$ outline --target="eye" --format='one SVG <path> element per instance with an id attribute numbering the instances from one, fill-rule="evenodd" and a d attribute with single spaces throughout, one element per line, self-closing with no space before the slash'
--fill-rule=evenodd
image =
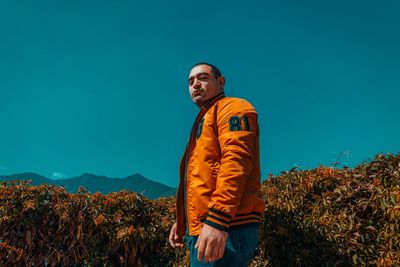
<path id="1" fill-rule="evenodd" d="M 204 74 L 202 74 L 198 76 L 198 79 L 202 80 L 206 80 L 208 77 L 208 75 Z"/>

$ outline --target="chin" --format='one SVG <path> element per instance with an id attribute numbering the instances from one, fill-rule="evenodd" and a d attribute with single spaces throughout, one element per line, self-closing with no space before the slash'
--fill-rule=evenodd
<path id="1" fill-rule="evenodd" d="M 197 103 L 198 102 L 204 102 L 205 101 L 203 97 L 201 96 L 197 96 L 193 98 L 192 97 L 193 102 Z"/>
<path id="2" fill-rule="evenodd" d="M 202 106 L 205 102 L 200 100 L 193 100 L 194 104 L 196 104 L 198 106 Z"/>

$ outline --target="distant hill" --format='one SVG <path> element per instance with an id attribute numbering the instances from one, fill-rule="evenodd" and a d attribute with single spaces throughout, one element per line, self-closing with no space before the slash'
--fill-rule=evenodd
<path id="1" fill-rule="evenodd" d="M 77 177 L 55 180 L 42 176 L 36 173 L 27 172 L 25 173 L 6 175 L 0 175 L 0 181 L 19 180 L 32 180 L 32 185 L 50 184 L 51 185 L 63 186 L 69 193 L 76 193 L 79 187 L 82 186 L 91 193 L 99 192 L 103 194 L 125 190 L 140 193 L 151 199 L 155 199 L 162 196 L 174 196 L 176 192 L 176 189 L 158 182 L 156 182 L 145 177 L 138 173 L 122 178 L 110 178 L 105 176 L 101 176 L 88 173 L 85 173 Z"/>

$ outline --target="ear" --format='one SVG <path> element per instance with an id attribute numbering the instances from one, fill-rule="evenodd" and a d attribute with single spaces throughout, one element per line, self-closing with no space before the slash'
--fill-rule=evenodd
<path id="1" fill-rule="evenodd" d="M 218 79 L 219 82 L 222 88 L 223 86 L 224 88 L 225 84 L 226 81 L 224 76 L 220 76 Z"/>

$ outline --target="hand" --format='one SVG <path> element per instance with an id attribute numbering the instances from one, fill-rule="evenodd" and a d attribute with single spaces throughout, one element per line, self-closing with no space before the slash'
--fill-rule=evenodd
<path id="1" fill-rule="evenodd" d="M 199 261 L 202 261 L 204 255 L 205 263 L 213 262 L 223 257 L 227 238 L 228 237 L 228 233 L 208 225 L 204 224 L 202 228 L 199 236 L 195 246 L 198 250 L 198 254 L 197 256 Z"/>
<path id="2" fill-rule="evenodd" d="M 170 231 L 169 239 L 169 243 L 170 243 L 172 247 L 176 248 L 177 247 L 183 247 L 182 237 L 181 239 L 177 234 L 177 223 L 175 222 Z"/>

